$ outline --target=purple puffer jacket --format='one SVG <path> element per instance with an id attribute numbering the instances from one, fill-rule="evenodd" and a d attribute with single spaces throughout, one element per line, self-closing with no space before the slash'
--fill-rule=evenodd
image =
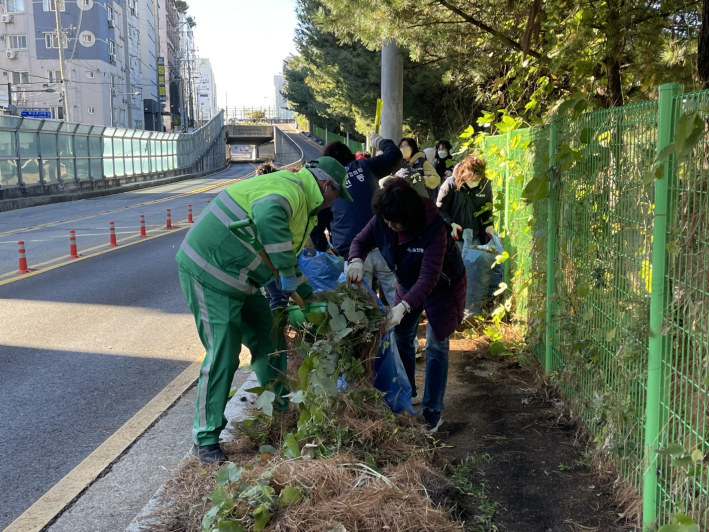
<path id="1" fill-rule="evenodd" d="M 450 236 L 448 227 L 440 216 L 434 202 L 426 199 L 426 226 L 420 234 L 404 234 L 403 240 L 399 242 L 399 234 L 391 230 L 385 222 L 375 216 L 352 242 L 349 259 L 358 258 L 364 260 L 371 249 L 378 248 L 389 266 L 400 281 L 394 306 L 404 299 L 415 310 L 422 304 L 436 337 L 440 341 L 451 335 L 463 320 L 467 280 L 460 252 Z"/>

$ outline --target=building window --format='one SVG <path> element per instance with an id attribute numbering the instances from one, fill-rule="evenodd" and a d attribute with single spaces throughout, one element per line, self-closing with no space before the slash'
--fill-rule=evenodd
<path id="1" fill-rule="evenodd" d="M 7 0 L 7 13 L 17 13 L 25 11 L 25 0 Z"/>
<path id="2" fill-rule="evenodd" d="M 9 45 L 10 49 L 19 50 L 27 50 L 27 42 L 26 35 L 9 35 Z"/>
<path id="3" fill-rule="evenodd" d="M 64 110 L 63 106 L 50 106 L 51 114 L 52 119 L 59 120 L 64 120 Z"/>
<path id="4" fill-rule="evenodd" d="M 87 72 L 85 74 L 86 78 L 92 79 L 96 76 L 95 75 L 93 71 L 85 71 Z"/>
<path id="5" fill-rule="evenodd" d="M 95 108 L 96 107 L 88 107 L 88 114 L 90 115 L 94 115 L 96 111 Z"/>
<path id="6" fill-rule="evenodd" d="M 62 78 L 61 75 L 61 71 L 59 70 L 48 70 L 46 71 L 47 75 L 47 79 L 48 79 L 50 84 L 58 84 L 60 83 Z"/>
<path id="7" fill-rule="evenodd" d="M 135 123 L 134 128 L 137 129 L 142 129 L 143 127 L 143 122 L 139 120 L 136 120 Z"/>
<path id="8" fill-rule="evenodd" d="M 115 51 L 116 47 L 115 46 L 115 42 L 111 40 L 107 40 L 109 54 L 114 54 L 115 56 Z"/>
<path id="9" fill-rule="evenodd" d="M 111 74 L 110 81 L 110 86 L 113 88 L 115 88 L 116 84 L 116 78 L 115 74 Z"/>
<path id="10" fill-rule="evenodd" d="M 52 11 L 56 11 L 56 6 L 57 0 L 43 0 L 43 9 L 45 12 Z M 65 11 L 65 0 L 59 0 L 59 8 L 61 12 Z"/>
<path id="11" fill-rule="evenodd" d="M 53 49 L 51 48 L 58 49 L 58 41 L 56 33 L 46 33 L 45 36 L 45 45 L 47 49 Z M 67 40 L 66 35 L 63 35 L 63 48 L 67 50 Z"/>
<path id="12" fill-rule="evenodd" d="M 89 44 L 93 42 L 93 38 L 92 35 L 88 35 L 86 34 L 82 36 L 82 42 L 85 43 Z"/>
<path id="13" fill-rule="evenodd" d="M 83 0 L 83 5 L 87 7 L 87 8 L 91 6 L 91 0 Z"/>
<path id="14" fill-rule="evenodd" d="M 12 71 L 11 74 L 11 80 L 14 85 L 29 84 L 30 80 L 29 71 Z"/>
<path id="15" fill-rule="evenodd" d="M 106 11 L 107 19 L 112 21 L 113 19 L 114 12 L 112 7 L 110 6 L 106 6 Z"/>

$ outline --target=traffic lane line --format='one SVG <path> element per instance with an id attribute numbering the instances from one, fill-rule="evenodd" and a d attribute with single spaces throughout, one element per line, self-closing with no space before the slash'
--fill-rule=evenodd
<path id="1" fill-rule="evenodd" d="M 177 199 L 211 190 L 220 186 L 225 186 L 246 178 L 251 177 L 256 171 L 252 171 L 245 175 L 232 178 L 222 182 L 214 183 L 192 191 L 173 195 L 165 198 L 161 198 L 132 205 L 125 206 L 71 219 L 45 223 L 34 226 L 26 227 L 0 232 L 0 238 L 30 230 L 37 230 L 64 224 L 73 223 L 99 216 L 127 210 L 140 207 Z M 135 191 L 110 195 L 115 197 L 124 194 L 128 194 L 135 193 Z M 216 175 L 228 171 L 225 170 L 211 175 Z M 92 201 L 91 200 L 80 200 L 78 201 Z M 155 187 L 156 190 L 160 187 Z"/>
<path id="2" fill-rule="evenodd" d="M 137 244 L 148 241 L 186 229 L 192 225 L 181 227 L 174 227 L 170 230 L 166 230 L 156 235 L 143 238 L 139 238 L 135 240 L 116 247 L 111 247 L 102 251 L 82 256 L 78 258 L 67 260 L 61 263 L 24 274 L 16 274 L 16 277 L 0 281 L 0 286 L 2 286 L 59 268 L 70 264 L 74 264 L 83 260 L 102 255 L 110 252 L 119 250 Z M 103 245 L 99 247 L 104 247 L 108 245 Z"/>
<path id="3" fill-rule="evenodd" d="M 52 522 L 76 499 L 148 429 L 197 381 L 204 354 L 203 354 L 161 391 L 138 412 L 103 443 L 8 526 L 3 532 L 39 532 Z"/>

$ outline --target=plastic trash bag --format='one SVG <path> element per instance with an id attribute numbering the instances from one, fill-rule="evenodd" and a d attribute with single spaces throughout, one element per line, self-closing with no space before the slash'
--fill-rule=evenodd
<path id="1" fill-rule="evenodd" d="M 306 249 L 299 255 L 298 259 L 299 269 L 307 278 L 308 282 L 315 292 L 329 291 L 337 288 L 340 283 L 338 280 L 344 268 L 344 260 L 329 253 Z"/>
<path id="2" fill-rule="evenodd" d="M 413 413 L 411 402 L 412 389 L 398 351 L 394 331 L 390 330 L 383 335 L 378 352 L 373 365 L 375 376 L 373 383 L 374 387 L 384 393 L 385 401 L 394 414 L 404 411 Z"/>
<path id="3" fill-rule="evenodd" d="M 383 333 L 378 351 L 373 364 L 373 370 L 375 374 L 373 386 L 384 394 L 385 402 L 394 413 L 405 411 L 414 414 L 411 403 L 412 389 L 398 351 L 393 329 Z M 362 282 L 361 287 L 374 295 L 381 311 L 385 313 L 386 309 L 367 282 Z M 344 272 L 340 278 L 342 284 L 346 281 Z"/>
<path id="4" fill-rule="evenodd" d="M 496 264 L 497 256 L 503 253 L 503 248 L 498 236 L 495 234 L 490 242 L 485 245 L 480 245 L 472 239 L 472 230 L 466 228 L 463 233 L 464 242 L 462 254 L 467 276 L 466 303 L 466 316 L 470 316 L 480 314 L 483 306 L 492 296 L 502 281 L 504 269 L 502 264 Z"/>

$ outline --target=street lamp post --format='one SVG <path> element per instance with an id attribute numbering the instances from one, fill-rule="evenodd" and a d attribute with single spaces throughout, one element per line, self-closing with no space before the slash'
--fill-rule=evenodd
<path id="1" fill-rule="evenodd" d="M 16 109 L 16 107 L 12 105 L 12 96 L 13 92 L 12 87 L 12 83 L 8 81 L 7 85 L 8 93 L 8 113 L 12 115 Z M 51 88 L 45 88 L 47 89 L 35 90 L 30 89 L 28 90 L 15 90 L 14 93 L 52 93 L 57 92 Z"/>

